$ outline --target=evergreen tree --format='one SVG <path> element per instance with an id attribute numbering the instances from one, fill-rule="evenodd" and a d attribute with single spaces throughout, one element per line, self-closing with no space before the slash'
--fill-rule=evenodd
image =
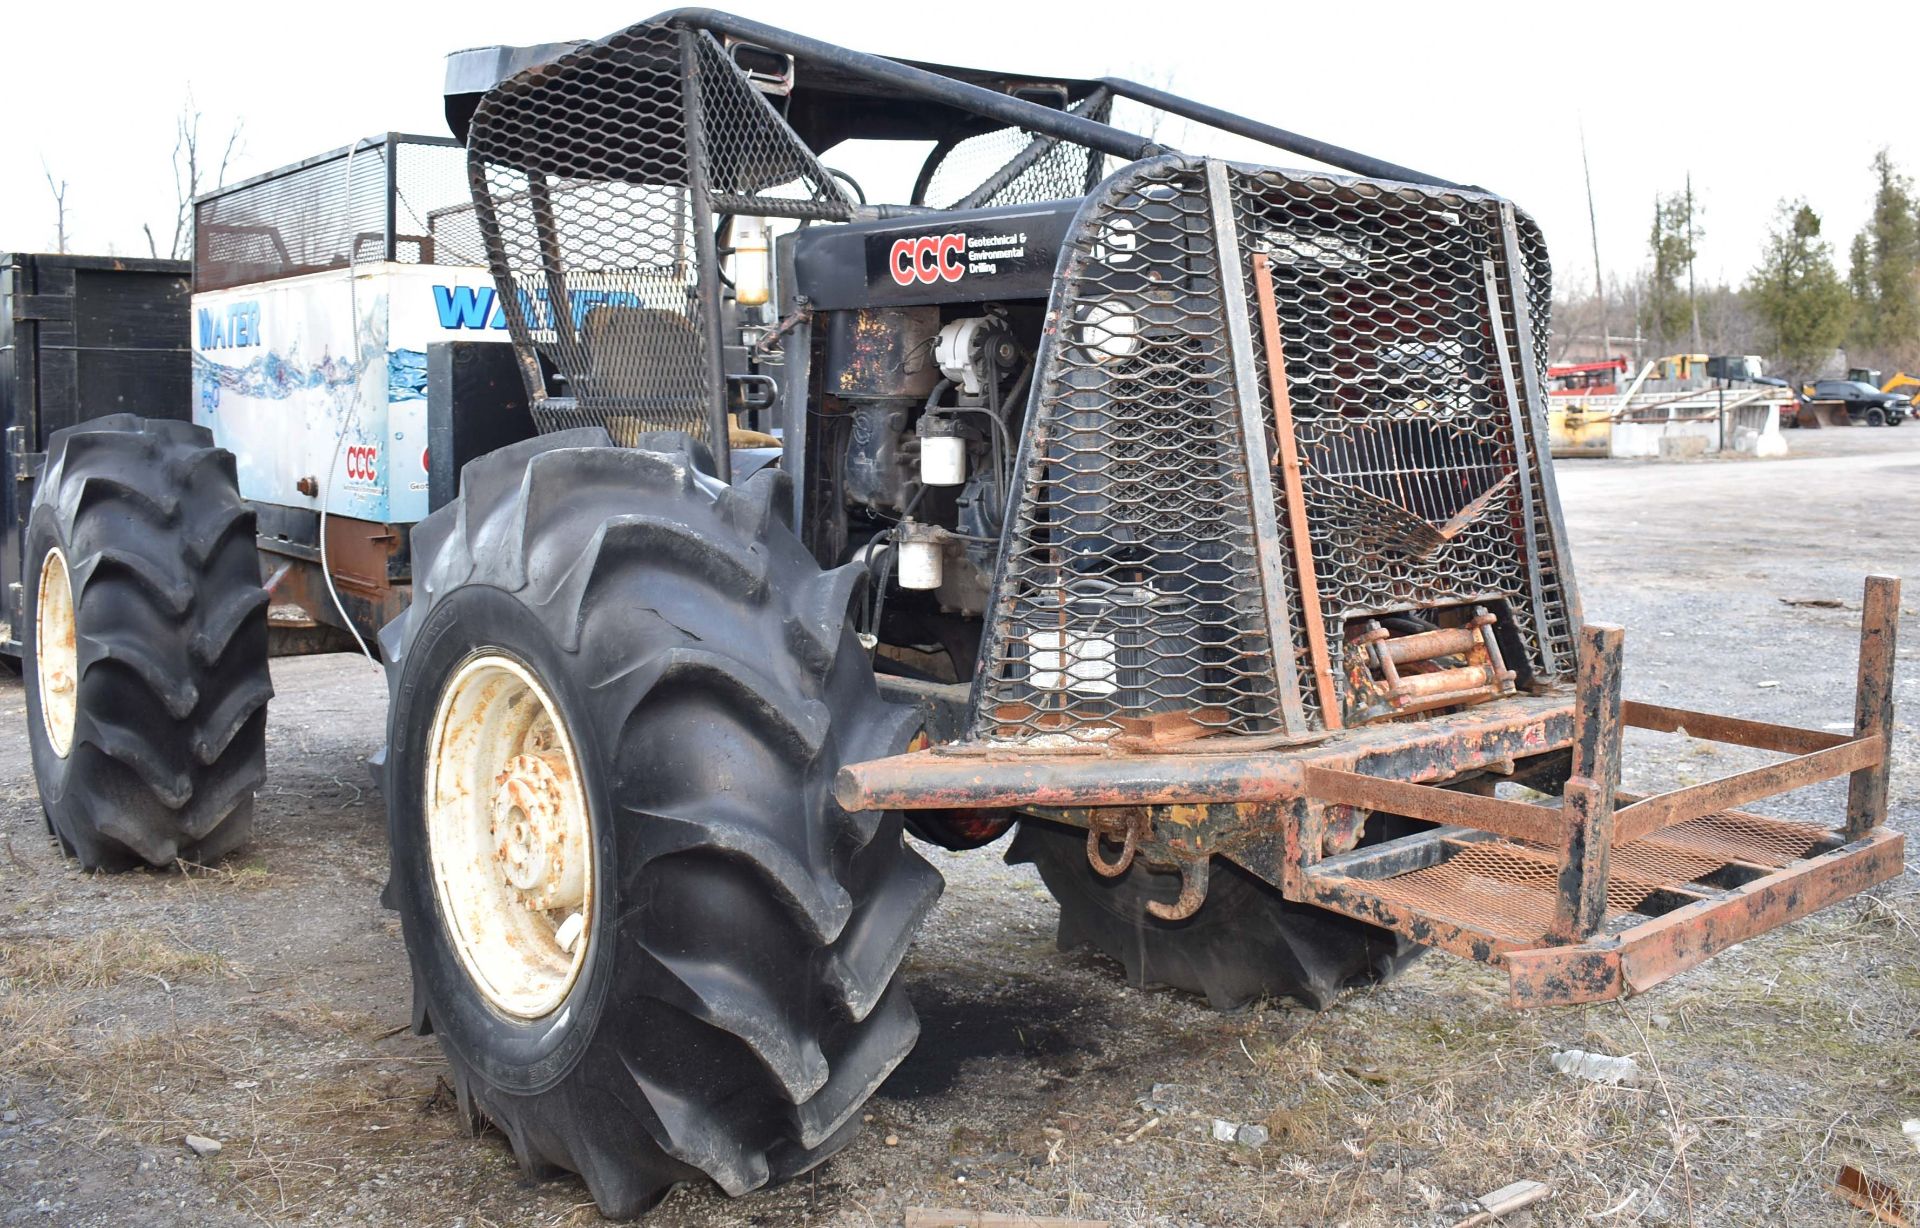
<path id="1" fill-rule="evenodd" d="M 1872 166 L 1876 182 L 1871 216 L 1851 249 L 1850 283 L 1855 303 L 1855 326 L 1852 337 L 1857 348 L 1882 360 L 1907 365 L 1920 358 L 1920 213 L 1917 208 L 1912 179 L 1897 169 L 1885 147 L 1875 155 Z"/>
<path id="2" fill-rule="evenodd" d="M 1863 230 L 1855 234 L 1849 253 L 1849 288 L 1856 307 L 1862 314 L 1867 303 L 1872 299 L 1871 252 L 1867 232 Z M 1864 319 L 1863 315 L 1857 315 L 1856 319 Z"/>
<path id="3" fill-rule="evenodd" d="M 1803 377 L 1831 352 L 1844 336 L 1851 313 L 1850 294 L 1834 268 L 1830 246 L 1821 236 L 1821 219 L 1804 200 L 1782 201 L 1762 259 L 1747 285 L 1756 312 L 1771 335 L 1773 354 L 1792 372 Z"/>
<path id="4" fill-rule="evenodd" d="M 1653 224 L 1648 238 L 1652 263 L 1641 307 L 1641 325 L 1654 343 L 1657 353 L 1670 352 L 1691 335 L 1692 309 L 1687 286 L 1688 272 L 1703 233 L 1687 192 L 1678 192 L 1668 195 L 1656 195 Z"/>

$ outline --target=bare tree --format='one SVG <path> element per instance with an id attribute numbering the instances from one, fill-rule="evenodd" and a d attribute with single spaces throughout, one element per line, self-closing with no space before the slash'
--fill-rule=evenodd
<path id="1" fill-rule="evenodd" d="M 189 259 L 193 247 L 194 199 L 203 193 L 223 186 L 233 157 L 239 148 L 243 124 L 237 120 L 228 133 L 217 161 L 211 164 L 203 154 L 201 128 L 203 117 L 190 89 L 176 122 L 176 143 L 171 157 L 176 190 L 176 208 L 168 255 L 175 260 Z M 151 255 L 160 256 L 152 228 L 144 225 Z"/>
<path id="2" fill-rule="evenodd" d="M 43 160 L 43 169 L 56 206 L 56 233 L 57 251 L 61 254 L 67 254 L 68 248 L 65 199 L 68 187 L 67 181 L 63 180 L 56 182 L 50 169 Z"/>

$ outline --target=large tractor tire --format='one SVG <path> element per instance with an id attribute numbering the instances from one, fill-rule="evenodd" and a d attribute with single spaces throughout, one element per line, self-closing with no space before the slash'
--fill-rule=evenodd
<path id="1" fill-rule="evenodd" d="M 383 632 L 391 693 L 387 771 L 392 881 L 413 970 L 415 1028 L 440 1037 L 463 1109 L 499 1126 L 529 1176 L 575 1171 L 608 1217 L 636 1216 L 679 1181 L 709 1178 L 733 1196 L 806 1172 L 851 1139 L 863 1104 L 915 1042 L 919 1026 L 896 974 L 916 929 L 943 886 L 937 871 L 904 844 L 898 813 L 847 813 L 832 803 L 830 783 L 841 764 L 900 752 L 917 729 L 914 711 L 884 702 L 846 615 L 862 578 L 858 567 L 823 574 L 786 524 L 787 479 L 770 470 L 731 490 L 699 474 L 688 454 L 611 448 L 605 431 L 582 429 L 519 443 L 466 466 L 460 497 L 414 530 L 417 603 Z"/>
<path id="2" fill-rule="evenodd" d="M 1030 819 L 1023 820 L 1004 858 L 1008 863 L 1032 863 L 1059 905 L 1058 946 L 1063 952 L 1089 946 L 1124 966 L 1128 983 L 1137 988 L 1164 986 L 1204 995 L 1216 1010 L 1236 1011 L 1261 998 L 1289 998 L 1318 1011 L 1330 1005 L 1343 989 L 1382 980 L 1409 964 L 1423 949 L 1391 931 L 1284 899 L 1277 890 L 1225 859 L 1215 859 L 1205 900 L 1193 916 L 1178 922 L 1163 921 L 1146 912 L 1149 901 L 1171 904 L 1179 897 L 1180 874 L 1152 868 L 1137 860 L 1117 878 L 1102 877 L 1088 865 L 1086 831 Z"/>
<path id="3" fill-rule="evenodd" d="M 32 759 L 48 824 L 65 849 L 89 870 L 213 861 L 244 842 L 251 828 L 254 793 L 264 779 L 267 706 L 273 692 L 268 671 L 266 593 L 261 587 L 254 512 L 239 496 L 233 455 L 214 446 L 210 431 L 190 423 L 114 415 L 54 433 L 30 513 L 24 549 L 24 669 Z"/>

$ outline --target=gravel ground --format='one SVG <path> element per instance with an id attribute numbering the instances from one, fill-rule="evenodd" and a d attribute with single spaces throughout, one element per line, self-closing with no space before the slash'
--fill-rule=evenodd
<path id="1" fill-rule="evenodd" d="M 1394 982 L 1314 1015 L 1277 1004 L 1226 1017 L 1179 993 L 1130 991 L 1105 960 L 1054 949 L 1054 907 L 1034 874 L 987 851 L 934 857 L 949 885 L 905 972 L 925 1029 L 919 1046 L 870 1105 L 871 1125 L 848 1150 L 796 1185 L 731 1201 L 706 1187 L 676 1190 L 650 1222 L 675 1225 L 901 1224 L 907 1206 L 946 1206 L 1158 1225 L 1452 1225 L 1464 1201 L 1520 1178 L 1552 1186 L 1535 1224 L 1866 1224 L 1825 1190 L 1840 1163 L 1852 1163 L 1920 1198 L 1920 1160 L 1900 1124 L 1920 1115 L 1920 889 L 1913 876 L 1737 948 L 1631 1004 L 1515 1015 L 1494 971 L 1433 955 Z M 384 692 L 376 670 L 352 657 L 277 661 L 269 778 L 252 847 L 220 867 L 92 878 L 63 863 L 43 830 L 20 724 L 0 745 L 0 1225 L 238 1224 L 549 1225 L 598 1221 L 578 1181 L 524 1182 L 500 1136 L 462 1130 L 433 1040 L 407 1035 L 408 976 L 396 923 L 375 901 L 385 873 L 381 812 L 363 763 L 379 743 Z M 1559 469 L 1588 617 L 1626 625 L 1628 694 L 1816 728 L 1849 717 L 1860 576 L 1876 569 L 1920 577 L 1920 429 L 1794 434 L 1791 460 L 1678 463 L 1564 462 Z M 1628 787 L 1696 782 L 1743 761 L 1697 743 L 1634 736 Z M 1642 1077 L 1622 1088 L 1575 1081 L 1552 1070 L 1548 1057 L 1568 1046 L 1636 1058 Z M 1907 716 L 1896 737 L 1893 824 L 1920 827 L 1920 743 Z M 1907 598 L 1897 688 L 1907 713 L 1920 711 L 1920 631 Z M 1266 1125 L 1272 1140 L 1258 1149 L 1212 1141 L 1213 1119 Z M 1818 787 L 1782 800 L 1782 814 L 1833 816 L 1841 791 Z M 21 720 L 22 690 L 0 680 L 0 719 Z M 223 1144 L 203 1158 L 182 1143 L 189 1132 Z M 1783 605 L 1805 597 L 1843 600 L 1845 609 Z"/>

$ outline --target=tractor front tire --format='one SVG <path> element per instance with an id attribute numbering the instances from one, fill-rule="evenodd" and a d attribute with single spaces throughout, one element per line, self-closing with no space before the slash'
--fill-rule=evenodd
<path id="1" fill-rule="evenodd" d="M 766 470 L 736 489 L 706 479 L 688 453 L 613 448 L 605 431 L 582 429 L 517 443 L 466 466 L 458 499 L 415 528 L 416 603 L 382 634 L 391 678 L 387 772 L 393 902 L 399 910 L 413 971 L 415 1029 L 438 1035 L 463 1109 L 500 1127 L 529 1177 L 578 1172 L 604 1215 L 624 1219 L 648 1209 L 676 1182 L 710 1178 L 733 1196 L 803 1173 L 844 1145 L 859 1127 L 859 1109 L 915 1042 L 919 1026 L 896 974 L 916 928 L 942 888 L 938 873 L 903 842 L 900 814 L 839 810 L 829 788 L 841 764 L 900 752 L 919 725 L 913 710 L 884 702 L 846 615 L 863 577 L 857 567 L 823 574 L 784 521 L 791 497 L 783 474 Z"/>
<path id="2" fill-rule="evenodd" d="M 1314 1010 L 1326 1009 L 1344 989 L 1385 979 L 1411 962 L 1424 949 L 1390 931 L 1283 898 L 1278 890 L 1223 858 L 1214 860 L 1206 899 L 1185 921 L 1165 922 L 1146 912 L 1148 902 L 1174 903 L 1182 881 L 1177 872 L 1152 868 L 1137 860 L 1117 878 L 1101 877 L 1088 865 L 1086 831 L 1033 819 L 1023 820 L 1004 858 L 1009 864 L 1032 863 L 1059 905 L 1058 946 L 1064 952 L 1088 946 L 1123 965 L 1129 984 L 1137 988 L 1164 986 L 1205 996 L 1216 1010 L 1236 1011 L 1262 998 L 1290 998 Z"/>
<path id="3" fill-rule="evenodd" d="M 213 861 L 241 844 L 250 832 L 255 791 L 264 780 L 266 714 L 272 688 L 268 671 L 266 593 L 261 586 L 253 510 L 239 495 L 232 453 L 215 447 L 210 431 L 187 422 L 112 415 L 54 433 L 37 487 L 25 536 L 23 669 L 32 760 L 48 824 L 64 848 L 89 870 Z"/>

